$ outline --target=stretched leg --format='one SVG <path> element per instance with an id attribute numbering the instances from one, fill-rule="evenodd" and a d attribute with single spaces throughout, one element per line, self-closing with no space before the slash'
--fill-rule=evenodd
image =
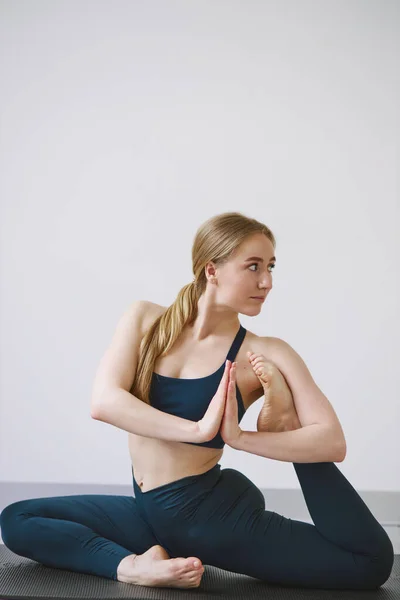
<path id="1" fill-rule="evenodd" d="M 149 526 L 142 518 L 138 511 L 135 498 L 128 496 L 104 495 L 73 495 L 67 496 L 23 500 L 9 505 L 1 512 L 0 519 L 1 533 L 5 545 L 14 553 L 34 560 L 47 566 L 95 575 L 116 580 L 118 564 L 125 558 L 133 553 L 140 554 L 159 543 Z"/>
<path id="2" fill-rule="evenodd" d="M 362 500 L 333 463 L 314 463 L 295 466 L 311 515 L 315 521 L 315 525 L 291 519 L 265 509 L 264 499 L 260 491 L 247 477 L 233 469 L 223 469 L 219 480 L 198 509 L 195 521 L 188 530 L 185 541 L 192 552 L 205 563 L 217 566 L 223 569 L 252 576 L 275 584 L 313 588 L 338 589 L 376 589 L 388 579 L 393 563 L 393 548 L 387 535 L 372 515 Z"/>
<path id="3" fill-rule="evenodd" d="M 368 571 L 366 578 L 380 586 L 389 578 L 394 563 L 394 549 L 389 537 L 357 492 L 335 464 L 331 462 L 323 463 L 293 463 L 297 475 L 304 495 L 305 501 L 318 533 L 329 542 L 351 553 L 357 565 L 366 566 Z"/>
<path id="4" fill-rule="evenodd" d="M 384 583 L 390 575 L 394 560 L 394 552 L 390 539 L 356 491 L 333 462 L 322 462 L 320 463 L 293 463 L 297 475 L 304 495 L 305 500 L 317 532 L 326 540 L 351 553 L 355 564 L 369 568 L 365 580 Z M 258 430 L 278 431 L 284 429 L 289 425 L 289 430 L 301 427 L 294 405 L 292 393 L 280 371 L 272 364 L 268 363 L 262 355 L 252 355 L 249 359 L 264 389 L 265 395 L 265 402 L 257 422 Z"/>

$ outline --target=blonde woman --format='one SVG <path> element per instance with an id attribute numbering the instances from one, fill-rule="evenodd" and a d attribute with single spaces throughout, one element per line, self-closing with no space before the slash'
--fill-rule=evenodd
<path id="1" fill-rule="evenodd" d="M 134 496 L 88 495 L 43 498 L 19 501 L 4 508 L 0 520 L 4 544 L 15 553 L 50 566 L 140 585 L 185 588 L 199 587 L 206 563 L 275 584 L 316 588 L 365 590 L 378 588 L 389 578 L 395 556 L 389 537 L 335 463 L 343 461 L 346 453 L 345 437 L 336 414 L 297 352 L 281 338 L 255 335 L 242 326 L 237 315 L 258 316 L 272 287 L 272 270 L 275 265 L 275 237 L 266 225 L 239 212 L 219 214 L 205 222 L 198 230 L 192 247 L 193 281 L 181 289 L 173 305 L 166 307 L 144 301 L 134 301 L 121 317 L 111 343 L 99 365 L 93 386 L 92 416 L 128 432 Z M 314 524 L 298 521 L 267 510 L 262 492 L 240 471 L 219 465 L 226 443 L 235 449 L 272 459 L 292 462 Z M 239 425 L 245 411 L 263 395 L 264 403 L 257 422 L 257 431 L 243 431 Z"/>

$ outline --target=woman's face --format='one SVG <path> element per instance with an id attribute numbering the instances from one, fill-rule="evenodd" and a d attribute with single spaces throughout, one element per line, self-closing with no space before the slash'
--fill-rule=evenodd
<path id="1" fill-rule="evenodd" d="M 218 286 L 216 286 L 216 302 L 226 305 L 237 312 L 251 316 L 259 314 L 263 305 L 262 301 L 253 298 L 257 296 L 265 298 L 272 288 L 272 271 L 275 265 L 274 248 L 272 243 L 262 232 L 250 236 L 240 245 L 227 263 L 217 270 Z"/>

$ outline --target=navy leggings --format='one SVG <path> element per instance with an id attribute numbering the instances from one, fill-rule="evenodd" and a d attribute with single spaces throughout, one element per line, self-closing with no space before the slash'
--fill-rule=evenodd
<path id="1" fill-rule="evenodd" d="M 394 559 L 393 546 L 387 534 L 334 462 L 293 464 L 314 524 L 291 519 L 265 509 L 263 494 L 245 475 L 231 468 L 222 469 L 219 463 L 203 474 L 189 476 L 142 493 L 133 476 L 134 497 L 110 495 L 78 495 L 22 500 L 7 506 L 0 515 L 3 542 L 12 552 L 48 566 L 117 580 L 117 567 L 123 558 L 133 553 L 141 554 L 156 544 L 163 546 L 171 557 L 198 557 L 206 564 L 285 586 L 333 589 L 377 589 L 390 577 Z"/>

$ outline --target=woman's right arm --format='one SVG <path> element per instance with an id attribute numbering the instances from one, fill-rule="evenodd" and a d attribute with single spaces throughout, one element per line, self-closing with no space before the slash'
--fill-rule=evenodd
<path id="1" fill-rule="evenodd" d="M 93 418 L 110 424 L 128 432 L 147 437 L 173 441 L 188 442 L 199 441 L 200 434 L 197 422 L 178 417 L 159 410 L 145 403 L 129 392 L 121 388 L 109 389 L 107 398 L 97 410 L 92 413 Z"/>
<path id="2" fill-rule="evenodd" d="M 144 321 L 149 304 L 145 301 L 135 301 L 129 306 L 120 319 L 110 345 L 103 356 L 97 369 L 93 386 L 91 401 L 91 414 L 92 418 L 108 423 L 128 432 L 152 438 L 185 442 L 206 442 L 197 422 L 178 417 L 159 410 L 145 403 L 129 392 L 133 383 L 136 371 L 140 344 L 144 330 Z"/>

